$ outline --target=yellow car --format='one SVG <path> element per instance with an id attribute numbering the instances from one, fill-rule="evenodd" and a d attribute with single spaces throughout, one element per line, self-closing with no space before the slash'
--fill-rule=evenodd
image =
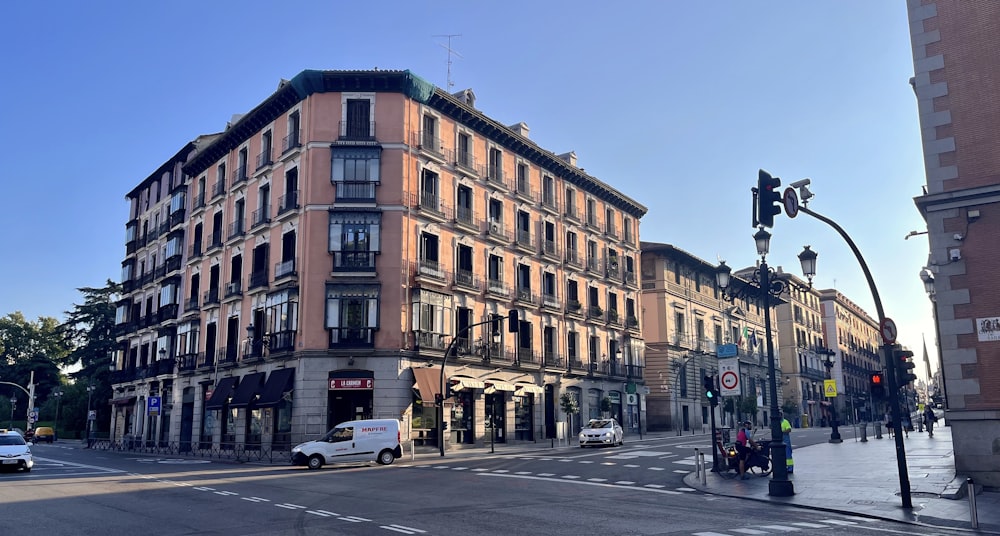
<path id="1" fill-rule="evenodd" d="M 38 443 L 45 442 L 52 443 L 55 439 L 55 433 L 52 427 L 37 427 L 34 431 L 33 442 Z"/>

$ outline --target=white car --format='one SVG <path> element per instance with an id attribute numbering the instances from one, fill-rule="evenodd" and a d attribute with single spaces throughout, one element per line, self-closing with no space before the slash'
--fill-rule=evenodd
<path id="1" fill-rule="evenodd" d="M 607 418 L 603 419 L 592 419 L 585 424 L 578 437 L 578 442 L 581 448 L 588 446 L 616 446 L 623 445 L 623 429 L 617 421 L 613 418 Z"/>
<path id="2" fill-rule="evenodd" d="M 20 433 L 12 430 L 0 429 L 0 469 L 5 469 L 9 468 L 18 469 L 22 469 L 27 473 L 33 468 L 33 459 L 30 448 L 30 443 L 26 442 Z"/>

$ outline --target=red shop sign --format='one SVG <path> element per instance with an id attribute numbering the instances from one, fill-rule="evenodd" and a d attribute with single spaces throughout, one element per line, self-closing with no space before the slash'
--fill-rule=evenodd
<path id="1" fill-rule="evenodd" d="M 373 390 L 373 379 L 369 378 L 334 378 L 329 380 L 329 390 Z"/>

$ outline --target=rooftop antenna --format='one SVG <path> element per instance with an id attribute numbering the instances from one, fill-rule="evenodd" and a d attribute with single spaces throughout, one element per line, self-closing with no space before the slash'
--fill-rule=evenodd
<path id="1" fill-rule="evenodd" d="M 452 55 L 462 58 L 463 56 L 455 51 L 451 46 L 452 37 L 461 37 L 461 34 L 438 34 L 433 37 L 446 37 L 448 40 L 448 45 L 438 44 L 448 51 L 447 72 L 447 80 L 446 82 L 449 93 L 454 84 L 451 77 L 451 69 L 453 61 L 452 59 Z"/>

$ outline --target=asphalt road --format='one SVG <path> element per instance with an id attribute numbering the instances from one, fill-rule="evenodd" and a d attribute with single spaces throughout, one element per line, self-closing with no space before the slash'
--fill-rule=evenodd
<path id="1" fill-rule="evenodd" d="M 282 465 L 237 464 L 218 460 L 148 457 L 71 448 L 60 443 L 35 446 L 36 468 L 30 473 L 0 473 L 0 514 L 4 536 L 36 535 L 287 535 L 330 534 L 369 535 L 420 534 L 587 535 L 591 534 L 694 535 L 700 536 L 786 534 L 946 534 L 911 526 L 840 514 L 705 495 L 683 486 L 683 476 L 693 470 L 693 448 L 709 449 L 706 435 L 627 441 L 623 447 L 596 449 L 542 449 L 530 455 L 473 454 L 405 458 L 390 466 L 325 467 L 317 471 Z M 828 440 L 829 430 L 797 431 L 795 437 L 803 442 Z"/>

